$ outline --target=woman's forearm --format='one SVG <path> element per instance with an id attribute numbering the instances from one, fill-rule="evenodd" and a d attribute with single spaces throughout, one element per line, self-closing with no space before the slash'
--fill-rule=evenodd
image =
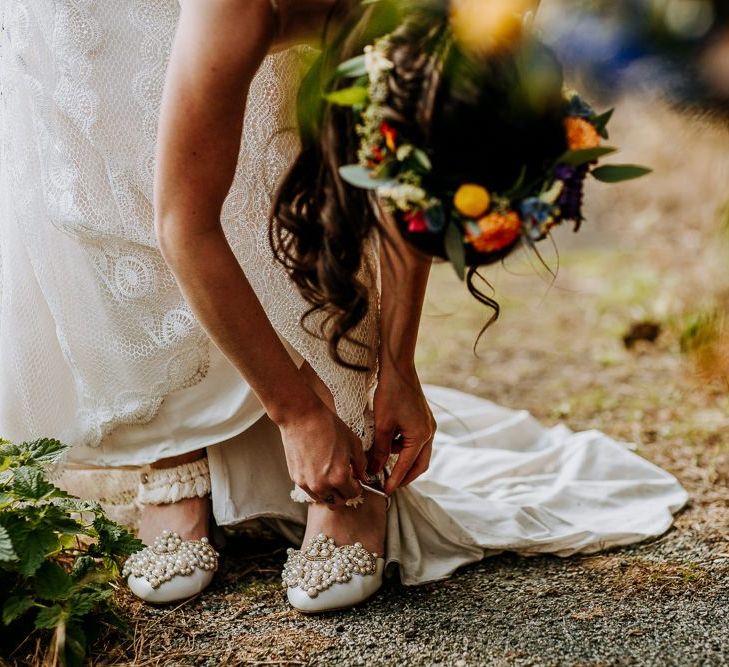
<path id="1" fill-rule="evenodd" d="M 165 258 L 175 274 L 182 293 L 210 337 L 247 381 L 262 403 L 271 419 L 283 426 L 291 415 L 300 415 L 319 404 L 319 400 L 304 379 L 280 340 L 219 227 L 196 233 L 187 232 L 184 223 L 170 226 L 163 243 Z"/>
<path id="2" fill-rule="evenodd" d="M 382 278 L 381 315 L 380 363 L 383 368 L 394 367 L 401 371 L 414 371 L 414 359 L 421 314 L 431 266 L 431 258 L 420 254 L 405 242 L 395 228 L 389 227 L 381 242 L 381 272 Z"/>
<path id="3" fill-rule="evenodd" d="M 274 37 L 275 21 L 269 0 L 186 0 L 183 4 L 165 84 L 159 129 L 155 189 L 155 219 L 160 247 L 188 303 L 211 338 L 246 379 L 274 421 L 281 422 L 319 400 L 303 379 L 275 332 L 227 242 L 220 223 L 221 208 L 234 177 L 240 145 L 244 112 L 249 86 Z"/>

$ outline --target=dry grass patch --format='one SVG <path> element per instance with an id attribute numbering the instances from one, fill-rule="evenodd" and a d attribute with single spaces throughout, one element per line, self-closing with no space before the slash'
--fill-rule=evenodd
<path id="1" fill-rule="evenodd" d="M 629 557 L 604 555 L 584 559 L 580 564 L 583 568 L 604 578 L 607 590 L 616 597 L 623 598 L 630 596 L 650 594 L 665 595 L 680 594 L 700 590 L 712 582 L 712 575 L 706 568 L 697 563 L 686 563 L 667 561 L 656 561 L 638 557 Z"/>

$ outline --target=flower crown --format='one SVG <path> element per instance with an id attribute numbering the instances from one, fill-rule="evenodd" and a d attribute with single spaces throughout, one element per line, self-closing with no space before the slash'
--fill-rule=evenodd
<path id="1" fill-rule="evenodd" d="M 582 197 L 584 181 L 588 174 L 603 182 L 613 183 L 642 176 L 651 170 L 635 165 L 597 165 L 599 159 L 617 150 L 601 144 L 601 139 L 608 139 L 607 126 L 614 110 L 599 115 L 574 91 L 564 92 L 564 125 L 568 150 L 531 182 L 524 183 L 525 168 L 515 184 L 507 192 L 492 192 L 482 183 L 464 183 L 444 196 L 437 196 L 424 185 L 431 170 L 431 158 L 425 148 L 408 142 L 385 120 L 384 105 L 388 96 L 388 77 L 395 64 L 389 59 L 390 41 L 388 34 L 364 48 L 364 53 L 341 64 L 337 70 L 338 76 L 355 79 L 353 86 L 331 92 L 325 96 L 330 103 L 350 107 L 359 114 L 357 163 L 340 167 L 340 177 L 353 186 L 373 190 L 386 210 L 395 215 L 400 225 L 414 241 L 418 235 L 432 235 L 442 238 L 445 253 L 462 279 L 465 274 L 465 266 L 486 264 L 504 256 L 521 241 L 531 245 L 547 236 L 551 228 L 565 221 L 573 221 L 577 231 L 582 220 Z"/>

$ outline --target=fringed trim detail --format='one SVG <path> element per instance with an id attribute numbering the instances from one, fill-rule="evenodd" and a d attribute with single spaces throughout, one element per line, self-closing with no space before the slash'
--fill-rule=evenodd
<path id="1" fill-rule="evenodd" d="M 156 505 L 174 503 L 186 498 L 205 497 L 211 493 L 211 485 L 208 461 L 205 457 L 192 462 L 169 468 L 157 468 L 145 467 L 141 475 L 137 499 L 139 503 Z"/>
<path id="2" fill-rule="evenodd" d="M 290 493 L 290 497 L 293 501 L 301 503 L 311 503 L 315 502 L 302 488 L 297 485 L 296 484 Z"/>

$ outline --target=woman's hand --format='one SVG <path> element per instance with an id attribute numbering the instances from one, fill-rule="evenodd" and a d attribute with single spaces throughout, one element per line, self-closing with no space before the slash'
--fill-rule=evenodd
<path id="1" fill-rule="evenodd" d="M 386 363 L 381 370 L 379 382 L 374 398 L 375 443 L 368 453 L 370 473 L 376 473 L 382 470 L 391 452 L 399 454 L 396 464 L 385 484 L 384 490 L 389 496 L 399 487 L 409 484 L 428 469 L 436 426 L 434 418 L 422 390 L 415 368 L 402 370 Z"/>
<path id="2" fill-rule="evenodd" d="M 362 446 L 362 442 L 336 414 L 320 402 L 317 406 L 289 417 L 279 424 L 285 451 L 289 473 L 293 481 L 317 502 L 326 502 L 331 508 L 343 505 L 347 499 L 355 498 L 363 492 L 357 479 L 365 479 L 367 462 Z"/>

